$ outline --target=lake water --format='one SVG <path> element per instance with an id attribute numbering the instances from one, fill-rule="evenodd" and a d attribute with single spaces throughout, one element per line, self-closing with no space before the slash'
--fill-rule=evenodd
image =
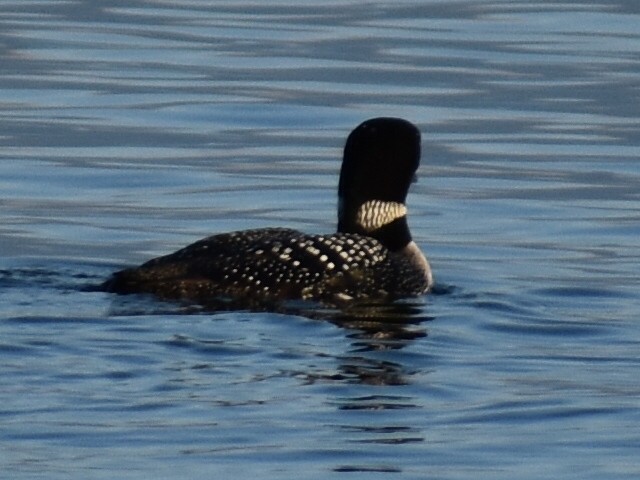
<path id="1" fill-rule="evenodd" d="M 10 479 L 171 479 L 178 478 L 343 479 L 640 479 L 640 11 L 635 0 L 585 1 L 254 1 L 14 1 L 0 2 L 0 477 Z M 374 311 L 340 313 L 303 306 L 287 313 L 209 312 L 188 306 L 94 292 L 90 288 L 118 269 L 176 249 L 209 234 L 259 226 L 289 226 L 317 234 L 335 229 L 335 195 L 343 141 L 355 124 L 378 115 L 405 117 L 423 131 L 423 162 L 408 202 L 412 232 L 431 260 L 438 286 L 434 294 Z"/>

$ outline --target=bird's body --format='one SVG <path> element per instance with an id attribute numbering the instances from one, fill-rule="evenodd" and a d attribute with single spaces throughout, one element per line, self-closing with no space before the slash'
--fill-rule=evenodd
<path id="1" fill-rule="evenodd" d="M 106 290 L 118 293 L 150 293 L 166 298 L 191 299 L 205 303 L 216 298 L 228 298 L 240 303 L 252 304 L 288 300 L 315 300 L 332 304 L 365 299 L 395 298 L 419 295 L 428 291 L 433 282 L 429 263 L 412 239 L 407 225 L 405 199 L 410 184 L 419 163 L 420 139 L 418 130 L 409 122 L 393 118 L 377 118 L 363 123 L 352 132 L 347 141 L 339 186 L 338 232 L 325 235 L 311 235 L 287 228 L 267 228 L 224 233 L 205 238 L 174 253 L 151 260 L 138 267 L 123 270 L 114 274 L 104 285 Z"/>

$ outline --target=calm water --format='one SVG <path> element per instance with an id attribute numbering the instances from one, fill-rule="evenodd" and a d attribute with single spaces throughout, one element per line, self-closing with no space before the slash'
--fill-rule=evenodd
<path id="1" fill-rule="evenodd" d="M 640 90 L 640 12 L 636 1 L 456 1 L 298 2 L 32 1 L 0 1 L 0 478 L 167 479 L 177 478 L 628 479 L 640 477 Z M 342 145 L 352 126 L 376 115 L 403 116 L 423 130 L 423 165 L 409 200 L 413 234 L 432 260 L 439 293 L 377 311 L 334 312 L 305 307 L 286 314 L 199 311 L 195 308 L 88 291 L 113 270 L 170 251 L 214 232 L 280 224 L 315 233 L 334 230 L 336 185 Z"/>

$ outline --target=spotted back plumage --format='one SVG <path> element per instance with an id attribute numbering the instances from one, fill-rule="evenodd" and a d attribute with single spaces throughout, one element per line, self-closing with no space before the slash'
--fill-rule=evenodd
<path id="1" fill-rule="evenodd" d="M 373 297 L 419 295 L 429 287 L 424 275 L 402 256 L 391 252 L 373 238 L 356 234 L 307 235 L 295 230 L 280 228 L 266 228 L 221 234 L 206 238 L 169 255 L 153 259 L 139 267 L 118 272 L 113 277 L 111 290 L 125 293 L 133 289 L 171 298 L 242 297 L 258 300 L 311 299 L 332 303 Z"/>

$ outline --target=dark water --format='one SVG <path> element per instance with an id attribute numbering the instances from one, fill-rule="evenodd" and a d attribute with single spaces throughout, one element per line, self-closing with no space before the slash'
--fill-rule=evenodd
<path id="1" fill-rule="evenodd" d="M 185 478 L 628 479 L 640 477 L 640 274 L 640 12 L 635 1 L 549 1 L 263 2 L 7 1 L 0 3 L 0 460 L 1 478 Z M 170 251 L 211 233 L 278 224 L 316 233 L 335 229 L 335 194 L 342 143 L 352 126 L 376 115 L 403 116 L 423 130 L 424 160 L 408 204 L 413 235 L 430 257 L 438 284 L 437 294 L 373 311 L 335 312 L 303 306 L 288 313 L 204 312 L 193 307 L 114 296 L 87 290 L 115 269 Z"/>

